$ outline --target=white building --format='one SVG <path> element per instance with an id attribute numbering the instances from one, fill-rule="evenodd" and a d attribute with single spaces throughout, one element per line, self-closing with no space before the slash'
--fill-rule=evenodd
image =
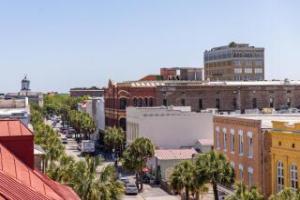
<path id="1" fill-rule="evenodd" d="M 0 99 L 0 118 L 3 119 L 18 119 L 22 121 L 27 127 L 30 122 L 30 110 L 28 100 L 28 98 L 24 98 L 26 99 Z"/>
<path id="2" fill-rule="evenodd" d="M 104 102 L 104 98 L 102 97 L 92 97 L 87 100 L 86 100 L 78 105 L 78 110 L 84 112 L 88 113 L 93 119 L 96 125 L 97 132 L 100 131 L 104 131 L 105 129 L 105 121 Z"/>
<path id="3" fill-rule="evenodd" d="M 166 149 L 160 150 L 155 150 L 155 154 L 153 158 L 149 160 L 147 164 L 150 169 L 154 172 L 159 173 L 160 178 L 164 181 L 168 181 L 169 178 L 172 173 L 175 166 L 181 162 L 187 160 L 192 160 L 197 154 L 197 152 L 192 148 L 190 149 L 170 149 L 164 150 Z"/>
<path id="4" fill-rule="evenodd" d="M 126 134 L 127 144 L 129 144 L 138 137 L 144 137 L 148 138 L 153 142 L 155 146 L 161 149 L 174 149 L 186 147 L 193 147 L 199 139 L 208 139 L 213 140 L 213 113 L 201 113 L 191 112 L 191 108 L 187 106 L 183 107 L 175 107 L 171 106 L 169 107 L 128 107 L 126 110 L 127 126 L 127 130 Z"/>

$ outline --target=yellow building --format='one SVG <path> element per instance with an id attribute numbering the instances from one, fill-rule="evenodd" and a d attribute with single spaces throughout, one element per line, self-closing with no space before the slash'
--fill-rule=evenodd
<path id="1" fill-rule="evenodd" d="M 272 122 L 273 126 L 271 130 L 270 129 L 271 147 L 272 185 L 272 193 L 274 194 L 282 190 L 283 188 L 288 187 L 296 189 L 299 188 L 299 184 L 298 170 L 300 167 L 300 124 L 298 119 L 298 123 L 291 123 L 275 121 Z"/>

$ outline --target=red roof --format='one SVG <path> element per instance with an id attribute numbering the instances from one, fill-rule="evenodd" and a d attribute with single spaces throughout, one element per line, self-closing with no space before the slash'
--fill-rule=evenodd
<path id="1" fill-rule="evenodd" d="M 13 120 L 9 119 L 10 120 L 0 120 L 0 137 L 15 136 L 31 136 L 32 134 L 30 130 L 25 126 L 23 125 L 21 121 L 17 120 Z"/>
<path id="2" fill-rule="evenodd" d="M 23 199 L 21 200 L 28 199 L 43 199 L 67 200 L 71 200 L 81 199 L 69 187 L 62 185 L 50 179 L 39 171 L 33 170 L 20 161 L 19 159 L 1 144 L 0 145 L 0 195 L 7 199 Z"/>

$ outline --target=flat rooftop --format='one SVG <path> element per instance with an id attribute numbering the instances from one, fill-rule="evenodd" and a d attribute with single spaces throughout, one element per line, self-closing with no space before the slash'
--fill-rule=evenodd
<path id="1" fill-rule="evenodd" d="M 275 80 L 253 81 L 198 81 L 192 80 L 194 81 L 182 80 L 156 80 L 154 81 L 128 81 L 116 83 L 118 86 L 133 87 L 139 87 L 146 88 L 148 87 L 152 88 L 162 86 L 267 86 L 296 85 L 300 85 L 300 81 L 298 80 Z"/>
<path id="2" fill-rule="evenodd" d="M 220 116 L 229 117 L 247 119 L 257 120 L 261 121 L 262 127 L 262 128 L 267 129 L 271 129 L 272 127 L 272 121 L 276 121 L 285 122 L 289 124 L 300 123 L 300 113 L 291 113 L 293 114 L 287 113 L 289 114 L 239 114 L 221 115 L 217 115 Z"/>

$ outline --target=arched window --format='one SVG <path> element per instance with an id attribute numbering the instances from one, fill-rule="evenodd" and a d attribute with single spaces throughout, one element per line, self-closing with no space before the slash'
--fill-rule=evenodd
<path id="1" fill-rule="evenodd" d="M 257 108 L 257 100 L 258 99 L 254 98 L 252 100 L 252 108 L 255 108 L 253 109 Z"/>
<path id="2" fill-rule="evenodd" d="M 284 168 L 283 163 L 282 161 L 278 161 L 277 164 L 277 192 L 279 192 L 284 189 Z"/>
<path id="3" fill-rule="evenodd" d="M 137 98 L 133 98 L 133 106 L 136 107 L 137 107 L 138 103 Z"/>
<path id="4" fill-rule="evenodd" d="M 119 103 L 120 104 L 120 108 L 121 110 L 125 110 L 127 106 L 127 99 L 125 98 L 120 98 Z"/>
<path id="5" fill-rule="evenodd" d="M 297 165 L 293 164 L 290 167 L 290 187 L 295 190 L 299 189 L 298 188 L 298 170 Z"/>
<path id="6" fill-rule="evenodd" d="M 149 99 L 149 106 L 152 107 L 153 107 L 154 103 L 153 98 L 151 96 Z"/>
<path id="7" fill-rule="evenodd" d="M 144 106 L 147 107 L 148 107 L 148 102 L 149 104 L 148 99 L 149 98 L 145 98 L 144 101 Z"/>
<path id="8" fill-rule="evenodd" d="M 119 125 L 125 132 L 126 130 L 126 119 L 125 118 L 121 118 L 119 121 Z"/>
<path id="9" fill-rule="evenodd" d="M 143 105 L 143 100 L 144 99 L 140 98 L 138 100 L 138 107 L 142 107 Z"/>

